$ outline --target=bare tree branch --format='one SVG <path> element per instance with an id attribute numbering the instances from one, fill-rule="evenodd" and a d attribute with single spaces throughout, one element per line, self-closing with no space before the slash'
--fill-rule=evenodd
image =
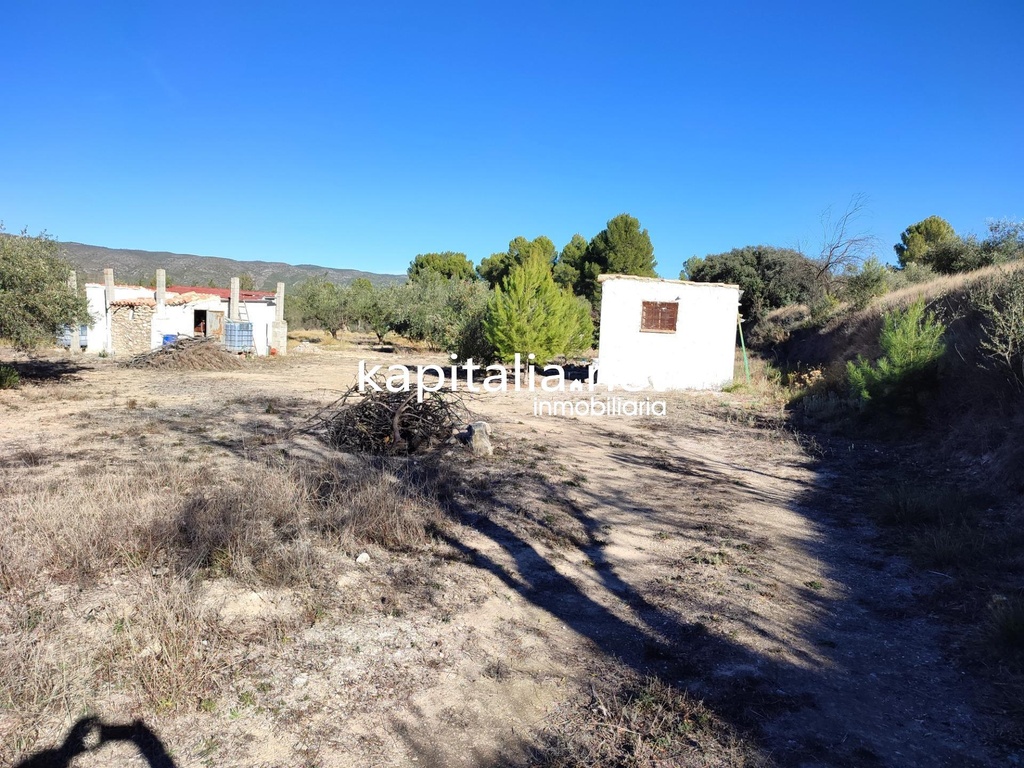
<path id="1" fill-rule="evenodd" d="M 814 260 L 817 266 L 817 280 L 827 288 L 833 278 L 848 267 L 854 267 L 861 263 L 877 246 L 877 237 L 859 228 L 859 221 L 866 211 L 867 197 L 863 194 L 859 193 L 852 196 L 844 212 L 837 217 L 833 217 L 831 206 L 821 214 L 822 238 L 822 246 L 818 257 Z"/>

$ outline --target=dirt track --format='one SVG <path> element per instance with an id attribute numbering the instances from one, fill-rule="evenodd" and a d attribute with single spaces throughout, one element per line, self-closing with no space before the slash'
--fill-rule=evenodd
<path id="1" fill-rule="evenodd" d="M 545 724 L 555 722 L 585 697 L 589 678 L 614 666 L 652 675 L 703 698 L 713 711 L 745 736 L 750 754 L 784 765 L 950 766 L 1003 764 L 985 747 L 987 726 L 974 708 L 966 681 L 942 654 L 940 630 L 916 605 L 915 592 L 930 588 L 901 563 L 873 550 L 858 488 L 842 455 L 809 453 L 786 432 L 749 426 L 742 404 L 727 396 L 670 395 L 664 419 L 534 417 L 531 393 L 477 396 L 471 407 L 495 427 L 496 454 L 491 460 L 454 456 L 471 482 L 456 504 L 459 516 L 432 553 L 394 554 L 371 548 L 368 568 L 339 557 L 329 587 L 310 595 L 224 583 L 204 585 L 209 605 L 234 628 L 239 666 L 213 711 L 142 712 L 122 696 L 94 691 L 63 713 L 49 712 L 34 719 L 32 745 L 23 738 L 24 715 L 0 713 L 1 758 L 11 759 L 57 741 L 86 706 L 113 720 L 143 715 L 182 767 L 196 765 L 513 765 Z M 396 359 L 355 348 L 264 363 L 235 373 L 124 371 L 100 360 L 56 383 L 31 384 L 19 392 L 0 393 L 5 430 L 0 446 L 10 481 L 50 471 L 55 477 L 157 457 L 185 466 L 199 462 L 225 474 L 267 449 L 297 456 L 320 450 L 305 437 L 284 437 L 353 380 L 358 358 Z M 128 596 L 121 573 L 77 591 L 54 585 L 47 597 L 66 617 L 71 637 L 85 615 L 113 616 Z M 315 621 L 290 626 L 283 643 L 253 633 L 268 618 L 307 612 L 315 600 Z M 74 765 L 108 765 L 128 748 L 112 746 Z M 709 764 L 740 764 L 724 752 L 708 755 Z M 258 704 L 241 708 L 238 692 L 252 690 Z"/>

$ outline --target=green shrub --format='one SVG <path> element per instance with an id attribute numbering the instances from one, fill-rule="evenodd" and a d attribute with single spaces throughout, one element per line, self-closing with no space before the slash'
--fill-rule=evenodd
<path id="1" fill-rule="evenodd" d="M 879 339 L 882 355 L 874 364 L 859 356 L 856 362 L 850 361 L 847 366 L 848 383 L 852 394 L 863 403 L 900 405 L 915 400 L 918 393 L 935 379 L 938 362 L 946 351 L 942 339 L 946 327 L 936 319 L 934 313 L 926 311 L 924 300 L 920 299 L 904 310 L 896 310 L 886 314 L 883 329 Z"/>
<path id="2" fill-rule="evenodd" d="M 5 389 L 13 389 L 20 385 L 20 376 L 17 370 L 11 366 L 7 365 L 0 365 L 0 390 Z"/>
<path id="3" fill-rule="evenodd" d="M 983 313 L 982 337 L 978 345 L 981 351 L 995 367 L 1006 373 L 1018 388 L 1024 390 L 1024 271 L 1016 270 L 979 288 L 973 298 L 973 304 Z"/>
<path id="4" fill-rule="evenodd" d="M 810 307 L 810 322 L 811 326 L 823 326 L 835 315 L 839 305 L 839 301 L 834 296 L 826 293 L 814 300 Z"/>
<path id="5" fill-rule="evenodd" d="M 495 352 L 486 335 L 484 324 L 486 313 L 486 306 L 476 310 L 464 317 L 452 351 L 461 363 L 471 359 L 477 363 L 491 363 L 495 358 Z"/>
<path id="6" fill-rule="evenodd" d="M 929 568 L 961 568 L 984 562 L 992 557 L 992 546 L 987 536 L 977 528 L 965 525 L 953 525 L 920 532 L 912 540 L 912 552 L 915 560 L 922 566 Z"/>
<path id="7" fill-rule="evenodd" d="M 932 267 L 927 264 L 916 262 L 911 262 L 899 269 L 893 269 L 887 270 L 886 278 L 888 291 L 893 291 L 901 289 L 911 285 L 927 282 L 936 278 L 939 273 Z"/>
<path id="8" fill-rule="evenodd" d="M 845 292 L 846 298 L 858 309 L 863 309 L 875 298 L 885 294 L 889 289 L 888 275 L 889 271 L 877 258 L 871 257 L 862 264 L 859 269 L 848 275 L 846 279 Z"/>
<path id="9" fill-rule="evenodd" d="M 757 245 L 734 249 L 726 253 L 708 255 L 702 258 L 694 257 L 685 262 L 680 278 L 700 282 L 738 284 L 742 290 L 740 309 L 742 315 L 756 324 L 769 312 L 777 308 L 797 303 L 810 303 L 816 292 L 817 269 L 812 261 L 799 252 L 791 249 Z"/>

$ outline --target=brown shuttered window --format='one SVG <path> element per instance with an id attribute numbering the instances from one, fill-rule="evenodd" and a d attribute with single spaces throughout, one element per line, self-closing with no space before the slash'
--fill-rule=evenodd
<path id="1" fill-rule="evenodd" d="M 678 315 L 678 302 L 642 302 L 641 332 L 675 333 Z"/>

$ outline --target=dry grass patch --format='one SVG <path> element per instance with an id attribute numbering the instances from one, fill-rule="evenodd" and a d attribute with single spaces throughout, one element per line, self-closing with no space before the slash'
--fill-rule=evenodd
<path id="1" fill-rule="evenodd" d="M 201 569 L 210 574 L 232 576 L 244 582 L 274 585 L 295 585 L 309 582 L 316 574 L 317 560 L 306 523 L 307 513 L 306 497 L 301 484 L 287 468 L 254 463 L 243 465 L 240 472 L 227 483 L 212 491 L 202 491 L 184 499 L 173 516 L 154 520 L 149 533 L 153 540 L 163 542 L 183 573 L 188 574 Z"/>
<path id="2" fill-rule="evenodd" d="M 311 523 L 314 529 L 350 547 L 356 544 L 368 543 L 399 551 L 416 551 L 428 545 L 446 518 L 440 503 L 448 477 L 440 469 L 404 460 L 369 462 L 354 459 L 347 462 L 337 462 L 306 474 L 305 480 L 311 499 Z"/>
<path id="3" fill-rule="evenodd" d="M 727 766 L 734 768 L 772 765 L 770 761 L 744 740 L 736 730 L 718 717 L 698 699 L 655 678 L 642 678 L 632 673 L 613 671 L 591 682 L 589 695 L 571 709 L 560 711 L 560 717 L 546 727 L 531 764 L 548 768 L 657 768 L 661 766 Z"/>
<path id="4" fill-rule="evenodd" d="M 973 271 L 943 275 L 927 282 L 910 285 L 904 288 L 886 294 L 875 301 L 867 311 L 880 315 L 895 308 L 904 309 L 923 296 L 927 304 L 938 298 L 954 293 L 967 291 L 979 284 L 995 279 L 1010 272 L 1024 268 L 1024 262 L 1013 262 L 994 265 Z"/>
<path id="5" fill-rule="evenodd" d="M 191 585 L 177 580 L 146 581 L 135 595 L 132 607 L 113 621 L 109 628 L 110 637 L 97 656 L 97 668 L 103 681 L 129 693 L 152 709 L 161 710 L 185 709 L 194 710 L 201 708 L 203 702 L 214 698 L 227 671 L 224 651 L 225 641 L 224 633 L 215 616 L 203 607 Z"/>
<path id="6" fill-rule="evenodd" d="M 45 600 L 31 600 L 15 595 L 8 595 L 0 615 L 0 711 L 18 713 L 27 718 L 54 711 L 72 711 L 74 703 L 81 700 L 88 688 L 90 673 L 88 651 L 79 644 L 68 642 L 62 629 L 63 619 L 61 607 Z"/>
<path id="7" fill-rule="evenodd" d="M 61 476 L 56 469 L 39 475 L 23 472 L 9 482 L 8 491 L 0 500 L 0 545 L 3 555 L 0 565 L 0 589 L 26 588 L 39 579 L 51 578 L 61 581 L 81 582 L 107 572 L 138 567 L 146 563 L 159 545 L 149 534 L 149 523 L 168 509 L 187 487 L 208 481 L 200 468 L 183 469 L 164 462 L 144 462 L 139 464 L 101 467 L 90 473 Z"/>

